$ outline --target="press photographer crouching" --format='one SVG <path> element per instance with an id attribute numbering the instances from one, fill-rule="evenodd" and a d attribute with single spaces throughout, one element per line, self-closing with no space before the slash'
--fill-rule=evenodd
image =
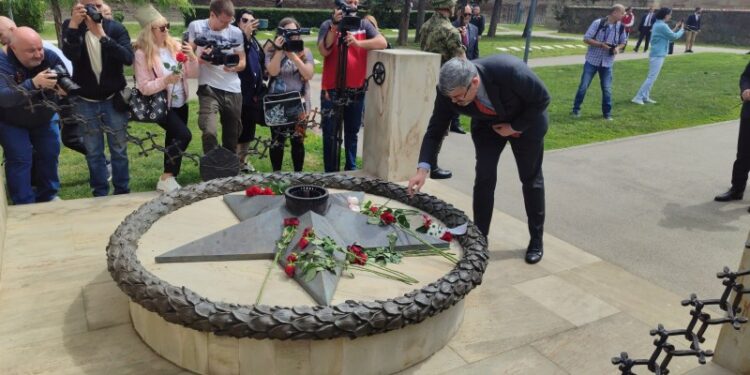
<path id="1" fill-rule="evenodd" d="M 73 81 L 82 87 L 76 93 L 73 112 L 77 118 L 86 150 L 86 156 L 90 177 L 90 186 L 94 196 L 106 196 L 109 192 L 108 172 L 104 150 L 104 136 L 105 132 L 111 157 L 112 179 L 115 194 L 129 194 L 129 166 L 127 154 L 127 136 L 126 129 L 128 118 L 127 110 L 119 94 L 126 84 L 122 66 L 132 64 L 134 58 L 129 34 L 123 25 L 115 21 L 104 18 L 100 12 L 103 5 L 102 0 L 80 0 L 73 8 L 71 18 L 63 22 L 62 29 L 63 40 L 62 49 L 66 57 L 70 59 L 74 67 Z"/>
<path id="2" fill-rule="evenodd" d="M 191 22 L 188 28 L 188 37 L 200 59 L 199 86 L 197 92 L 199 100 L 199 112 L 198 125 L 202 132 L 202 152 L 207 153 L 218 146 L 217 133 L 217 115 L 220 115 L 222 130 L 222 147 L 236 153 L 241 124 L 241 113 L 242 103 L 241 82 L 237 72 L 245 70 L 246 60 L 243 42 L 244 38 L 242 30 L 230 23 L 234 20 L 234 4 L 229 0 L 212 0 L 209 6 L 210 18 Z"/>
<path id="3" fill-rule="evenodd" d="M 285 18 L 280 21 L 277 31 L 277 35 L 273 43 L 266 52 L 266 67 L 269 75 L 268 92 L 267 98 L 281 94 L 289 94 L 284 96 L 292 106 L 285 105 L 284 123 L 291 122 L 289 125 L 271 126 L 272 142 L 269 154 L 272 165 L 274 171 L 280 171 L 282 167 L 284 148 L 288 136 L 290 138 L 292 162 L 295 171 L 302 171 L 305 153 L 304 142 L 306 127 L 295 122 L 305 117 L 311 106 L 309 82 L 314 74 L 314 59 L 311 51 L 304 46 L 301 35 L 310 35 L 309 29 L 302 29 L 297 21 L 293 18 Z M 302 100 L 304 97 L 304 105 L 300 105 Z M 296 105 L 295 101 L 301 102 Z"/>
<path id="4" fill-rule="evenodd" d="M 10 198 L 13 204 L 24 204 L 49 201 L 55 199 L 60 188 L 58 173 L 58 158 L 60 151 L 58 116 L 51 107 L 41 102 L 50 100 L 50 104 L 58 103 L 61 95 L 65 95 L 65 90 L 75 90 L 80 88 L 68 78 L 64 77 L 67 73 L 62 61 L 55 53 L 42 47 L 42 39 L 32 28 L 20 27 L 13 31 L 7 53 L 0 53 L 0 106 L 4 115 L 0 118 L 0 141 L 5 157 L 5 170 Z M 32 177 L 32 164 L 34 164 L 34 172 Z"/>
<path id="5" fill-rule="evenodd" d="M 343 125 L 345 156 L 345 170 L 356 170 L 356 157 L 358 137 L 363 112 L 364 96 L 363 88 L 366 75 L 367 55 L 368 50 L 385 49 L 388 42 L 368 20 L 357 21 L 356 12 L 359 0 L 346 0 L 346 4 L 338 2 L 331 19 L 324 22 L 320 27 L 318 38 L 318 49 L 324 58 L 321 97 L 321 110 L 323 114 L 321 124 L 323 135 L 324 157 L 324 167 L 326 172 L 338 171 L 340 166 L 336 165 L 340 151 L 337 142 L 337 116 L 343 116 Z M 342 78 L 344 88 L 349 91 L 343 99 L 338 97 L 338 78 Z M 343 71 L 339 64 L 342 57 L 346 63 L 344 67 L 346 73 L 344 77 L 338 77 Z M 343 101 L 341 108 L 335 105 L 339 98 Z M 346 56 L 340 53 L 345 46 L 347 50 Z M 343 41 L 344 45 L 340 46 L 338 41 Z"/>

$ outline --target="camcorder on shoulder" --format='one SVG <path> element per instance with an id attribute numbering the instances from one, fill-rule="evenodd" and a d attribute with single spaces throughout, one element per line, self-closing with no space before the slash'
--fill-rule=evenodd
<path id="1" fill-rule="evenodd" d="M 277 28 L 277 33 L 283 37 L 284 41 L 283 50 L 290 52 L 301 52 L 304 48 L 304 42 L 301 40 L 292 40 L 291 38 L 295 36 L 308 35 L 312 34 L 309 28 L 291 29 L 287 29 L 280 27 Z"/>
<path id="2" fill-rule="evenodd" d="M 349 5 L 343 0 L 335 0 L 335 6 L 342 11 L 343 15 L 343 19 L 338 23 L 339 31 L 354 31 L 360 29 L 361 25 L 361 18 L 356 15 L 358 7 Z"/>
<path id="3" fill-rule="evenodd" d="M 101 23 L 103 19 L 102 15 L 99 11 L 94 4 L 86 4 L 85 6 L 86 14 L 96 23 Z"/>
<path id="4" fill-rule="evenodd" d="M 214 65 L 224 65 L 228 67 L 238 66 L 240 58 L 236 53 L 227 54 L 222 51 L 231 50 L 241 45 L 239 42 L 232 40 L 218 40 L 210 39 L 204 36 L 199 36 L 194 39 L 194 43 L 199 47 L 210 48 L 210 50 L 207 54 L 205 51 L 201 54 L 200 58 Z"/>

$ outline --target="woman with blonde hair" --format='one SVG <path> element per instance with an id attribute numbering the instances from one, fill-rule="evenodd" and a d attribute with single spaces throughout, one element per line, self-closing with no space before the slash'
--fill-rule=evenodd
<path id="1" fill-rule="evenodd" d="M 314 73 L 314 61 L 312 53 L 309 48 L 304 47 L 298 52 L 292 52 L 284 49 L 285 39 L 281 32 L 278 32 L 274 43 L 265 53 L 265 64 L 268 74 L 271 78 L 268 85 L 268 94 L 279 94 L 297 91 L 304 99 L 306 113 L 310 108 L 310 87 L 309 82 L 312 78 Z M 303 168 L 305 151 L 304 146 L 304 140 L 305 128 L 293 124 L 289 125 L 271 127 L 273 145 L 270 148 L 269 153 L 273 170 L 277 171 L 281 170 L 285 143 L 287 134 L 292 134 L 290 138 L 292 162 L 295 171 L 300 172 Z M 294 18 L 286 17 L 279 22 L 279 29 L 294 30 L 300 29 L 300 25 Z M 300 35 L 291 36 L 291 40 L 300 40 Z"/>
<path id="2" fill-rule="evenodd" d="M 188 78 L 197 78 L 199 74 L 198 61 L 191 47 L 184 41 L 181 45 L 169 35 L 169 23 L 152 5 L 138 9 L 136 17 L 142 28 L 137 38 L 134 65 L 137 89 L 146 97 L 167 90 L 168 112 L 166 118 L 158 124 L 166 131 L 165 141 L 164 170 L 157 183 L 157 191 L 169 192 L 181 187 L 174 178 L 179 174 L 182 156 L 193 136 L 187 126 L 188 116 Z"/>

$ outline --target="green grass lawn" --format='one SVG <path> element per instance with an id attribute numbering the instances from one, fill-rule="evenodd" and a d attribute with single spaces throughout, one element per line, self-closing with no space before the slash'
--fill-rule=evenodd
<path id="1" fill-rule="evenodd" d="M 601 112 L 601 92 L 598 78 L 594 78 L 582 107 L 581 117 L 577 119 L 569 116 L 580 79 L 582 65 L 536 68 L 535 72 L 542 78 L 551 94 L 552 102 L 549 107 L 550 127 L 545 140 L 547 150 L 563 148 L 625 137 L 736 119 L 739 115 L 739 96 L 737 82 L 742 69 L 747 63 L 747 57 L 742 55 L 705 53 L 701 54 L 674 56 L 668 58 L 654 87 L 651 96 L 658 104 L 640 106 L 630 102 L 644 80 L 648 70 L 647 59 L 616 62 L 614 70 L 613 93 L 613 122 L 604 121 Z M 462 117 L 462 125 L 466 131 L 470 130 L 468 118 Z"/>

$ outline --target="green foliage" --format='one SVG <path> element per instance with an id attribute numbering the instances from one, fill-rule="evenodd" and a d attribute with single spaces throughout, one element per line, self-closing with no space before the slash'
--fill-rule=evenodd
<path id="1" fill-rule="evenodd" d="M 120 11 L 116 11 L 114 12 L 113 13 L 113 17 L 116 21 L 121 23 L 123 22 L 125 17 L 123 13 Z"/>
<path id="2" fill-rule="evenodd" d="M 28 26 L 38 31 L 42 31 L 44 27 L 44 23 L 45 13 L 47 9 L 47 2 L 44 0 L 13 0 L 12 2 L 8 0 L 0 0 L 0 13 L 6 15 L 10 14 L 9 8 L 12 3 L 12 12 L 14 20 L 18 26 Z"/>
<path id="3" fill-rule="evenodd" d="M 287 17 L 294 17 L 304 27 L 318 27 L 325 21 L 330 19 L 333 8 L 329 9 L 312 9 L 290 8 L 257 8 L 253 7 L 252 10 L 256 18 L 269 20 L 269 28 L 274 29 L 281 19 Z M 374 14 L 381 29 L 385 29 L 398 28 L 400 20 L 400 12 L 396 11 L 390 13 Z M 184 20 L 186 26 L 194 20 L 201 19 L 205 19 L 209 17 L 209 10 L 207 6 L 195 6 L 192 12 L 188 13 L 183 11 Z M 410 28 L 414 28 L 416 21 L 416 12 L 412 12 L 412 16 L 410 19 Z M 426 19 L 429 18 L 432 12 L 426 12 Z M 366 12 L 360 12 L 360 16 L 366 15 Z M 238 12 L 243 8 L 237 7 Z"/>

